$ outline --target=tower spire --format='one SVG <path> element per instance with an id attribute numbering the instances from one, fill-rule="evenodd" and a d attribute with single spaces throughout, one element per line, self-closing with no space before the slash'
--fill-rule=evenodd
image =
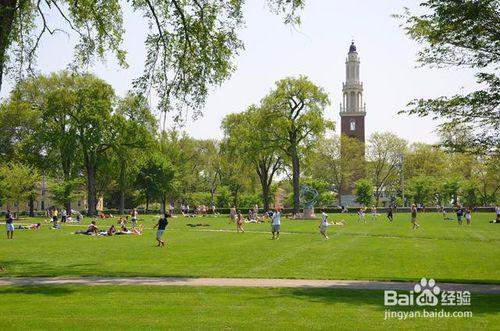
<path id="1" fill-rule="evenodd" d="M 341 128 L 341 134 L 358 140 L 362 143 L 357 153 L 364 158 L 365 152 L 364 144 L 365 140 L 365 119 L 366 111 L 363 101 L 363 84 L 360 80 L 360 62 L 356 46 L 353 39 L 350 45 L 345 64 L 346 68 L 346 77 L 345 81 L 342 85 L 343 98 L 340 106 Z M 353 193 L 354 189 L 354 182 L 363 177 L 363 169 L 358 169 L 353 174 L 350 182 L 342 184 L 340 188 L 340 198 L 342 203 L 353 205 L 355 197 Z M 344 147 L 341 145 L 341 153 L 344 153 Z"/>

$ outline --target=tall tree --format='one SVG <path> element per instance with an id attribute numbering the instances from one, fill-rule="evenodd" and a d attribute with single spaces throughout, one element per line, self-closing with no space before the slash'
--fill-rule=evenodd
<path id="1" fill-rule="evenodd" d="M 239 207 L 240 196 L 243 190 L 252 186 L 253 168 L 251 163 L 246 162 L 245 158 L 238 154 L 228 146 L 227 141 L 223 141 L 221 148 L 221 156 L 220 160 L 221 164 L 221 183 L 227 187 L 230 190 L 232 198 L 232 206 Z"/>
<path id="2" fill-rule="evenodd" d="M 310 157 L 310 167 L 313 177 L 322 179 L 329 183 L 333 184 L 336 192 L 338 205 L 342 204 L 340 191 L 344 187 L 350 184 L 354 175 L 361 172 L 364 167 L 364 156 L 360 151 L 364 151 L 363 143 L 357 139 L 349 137 L 345 135 L 341 135 L 340 137 L 336 136 L 329 138 L 318 139 L 312 157 Z"/>
<path id="3" fill-rule="evenodd" d="M 411 197 L 413 202 L 418 203 L 422 203 L 427 204 L 435 202 L 436 194 L 436 186 L 438 183 L 435 177 L 424 175 L 420 175 L 410 179 L 408 182 L 408 187 L 407 194 Z"/>
<path id="4" fill-rule="evenodd" d="M 137 169 L 137 165 L 142 154 L 149 153 L 153 143 L 153 139 L 157 128 L 156 124 L 156 120 L 152 114 L 146 99 L 140 95 L 134 94 L 128 94 L 124 98 L 119 100 L 113 119 L 113 124 L 117 131 L 115 141 L 112 148 L 114 164 L 116 164 L 118 173 L 117 180 L 119 195 L 119 213 L 123 215 L 125 207 L 125 196 L 126 192 L 130 187 L 133 181 L 134 174 L 132 170 Z"/>
<path id="5" fill-rule="evenodd" d="M 401 162 L 401 158 L 404 154 L 406 150 L 407 142 L 404 140 L 391 133 L 373 133 L 368 140 L 367 152 L 368 166 L 368 170 L 375 186 L 375 192 L 376 204 L 378 205 L 382 194 L 391 181 L 398 181 L 399 179 L 397 175 L 399 171 L 399 166 Z"/>
<path id="6" fill-rule="evenodd" d="M 482 88 L 464 95 L 459 94 L 449 97 L 441 97 L 434 99 L 418 99 L 411 101 L 403 112 L 420 116 L 430 116 L 446 120 L 440 125 L 441 132 L 468 132 L 460 139 L 455 139 L 454 135 L 445 135 L 443 145 L 453 150 L 483 153 L 498 152 L 500 141 L 498 133 L 500 129 L 500 79 L 498 75 L 500 56 L 500 2 L 496 0 L 475 0 L 467 1 L 445 0 L 429 0 L 419 3 L 425 10 L 425 14 L 415 15 L 406 10 L 406 14 L 398 16 L 404 20 L 403 25 L 409 37 L 427 46 L 418 55 L 418 61 L 424 65 L 443 67 L 465 67 L 481 70 L 475 75 Z"/>
<path id="7" fill-rule="evenodd" d="M 24 108 L 29 112 L 34 112 L 37 116 L 30 122 L 23 123 L 24 132 L 28 132 L 19 143 L 18 149 L 23 159 L 37 166 L 44 174 L 58 178 L 67 183 L 64 190 L 68 198 L 64 201 L 60 201 L 69 214 L 71 210 L 71 195 L 75 193 L 66 190 L 73 188 L 77 189 L 77 185 L 70 185 L 69 183 L 76 180 L 79 175 L 79 149 L 75 125 L 68 115 L 76 103 L 77 86 L 74 77 L 67 70 L 45 76 L 30 77 L 18 83 L 11 93 L 9 100 L 10 107 L 20 109 Z"/>
<path id="8" fill-rule="evenodd" d="M 371 180 L 366 178 L 364 178 L 355 182 L 354 188 L 354 192 L 356 197 L 355 200 L 356 202 L 365 206 L 369 206 L 373 201 L 373 194 L 374 190 L 373 185 Z"/>
<path id="9" fill-rule="evenodd" d="M 275 176 L 283 168 L 283 159 L 282 154 L 278 148 L 274 145 L 269 143 L 269 131 L 260 129 L 261 125 L 265 123 L 267 112 L 262 108 L 251 106 L 244 113 L 227 115 L 223 120 L 222 127 L 224 131 L 227 147 L 239 158 L 243 159 L 247 163 L 252 164 L 259 178 L 262 194 L 263 207 L 264 211 L 268 211 L 270 204 L 270 195 L 271 185 Z"/>
<path id="10" fill-rule="evenodd" d="M 126 51 L 122 49 L 124 31 L 123 10 L 131 10 L 142 16 L 145 26 L 149 26 L 149 32 L 145 40 L 146 54 L 144 72 L 134 83 L 141 92 L 147 92 L 153 87 L 160 97 L 159 108 L 164 111 L 178 109 L 179 120 L 182 110 L 187 108 L 196 109 L 204 102 L 211 86 L 220 84 L 229 77 L 234 68 L 232 61 L 235 55 L 244 48 L 238 37 L 238 31 L 243 25 L 242 9 L 244 0 L 194 0 L 190 1 L 172 0 L 167 1 L 151 0 L 137 0 L 129 1 L 111 0 L 89 1 L 59 0 L 5 0 L 0 3 L 0 88 L 4 73 L 10 73 L 17 78 L 22 77 L 25 72 L 32 73 L 37 51 L 44 38 L 61 31 L 68 32 L 68 36 L 76 36 L 74 68 L 80 68 L 92 63 L 95 58 L 103 59 L 107 53 L 113 53 L 121 66 L 126 67 Z M 286 23 L 298 23 L 297 11 L 303 7 L 304 0 L 266 0 L 272 11 L 283 16 Z M 181 103 L 184 107 L 173 108 Z"/>
<path id="11" fill-rule="evenodd" d="M 450 162 L 450 158 L 440 146 L 436 146 L 423 143 L 413 143 L 410 147 L 404 157 L 404 173 L 405 177 L 410 178 L 421 175 L 438 177 L 446 175 Z"/>
<path id="12" fill-rule="evenodd" d="M 170 191 L 170 198 L 184 199 L 189 192 L 196 192 L 201 182 L 200 175 L 203 169 L 203 163 L 200 159 L 200 147 L 197 141 L 183 133 L 173 130 L 169 131 L 163 131 L 160 135 L 158 143 L 158 150 L 174 169 L 176 174 L 176 179 Z"/>
<path id="13" fill-rule="evenodd" d="M 202 164 L 202 169 L 200 173 L 201 180 L 204 182 L 205 189 L 207 189 L 210 193 L 210 206 L 215 205 L 215 196 L 221 182 L 221 155 L 220 144 L 218 141 L 209 139 L 211 140 L 199 141 L 200 147 L 199 151 L 201 155 L 200 157 Z"/>
<path id="14" fill-rule="evenodd" d="M 276 82 L 276 86 L 261 102 L 261 106 L 266 112 L 265 121 L 259 125 L 260 130 L 265 130 L 269 140 L 269 144 L 281 150 L 289 159 L 291 163 L 294 200 L 293 207 L 294 213 L 298 213 L 300 204 L 300 160 L 310 149 L 318 138 L 324 134 L 327 129 L 333 129 L 333 123 L 323 117 L 324 109 L 330 103 L 325 91 L 313 83 L 305 76 L 297 78 L 286 78 Z"/>
<path id="15" fill-rule="evenodd" d="M 97 187 L 96 178 L 100 163 L 104 157 L 104 153 L 114 145 L 116 136 L 116 129 L 113 124 L 112 105 L 114 98 L 114 91 L 111 86 L 104 81 L 92 75 L 80 75 L 74 77 L 76 86 L 75 95 L 75 102 L 67 114 L 71 121 L 75 129 L 76 134 L 82 153 L 82 158 L 85 172 L 87 191 L 87 206 L 89 215 L 95 215 L 96 211 L 97 197 Z"/>
<path id="16" fill-rule="evenodd" d="M 146 200 L 146 212 L 148 212 L 150 202 L 156 200 L 161 201 L 162 213 L 167 210 L 166 206 L 168 195 L 174 184 L 175 178 L 175 170 L 164 156 L 159 153 L 155 153 L 150 155 L 140 169 L 137 178 L 137 185 L 143 193 Z"/>

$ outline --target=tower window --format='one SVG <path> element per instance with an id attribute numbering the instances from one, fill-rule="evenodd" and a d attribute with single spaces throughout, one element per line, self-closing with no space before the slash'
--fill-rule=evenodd
<path id="1" fill-rule="evenodd" d="M 351 121 L 350 124 L 350 129 L 351 131 L 355 131 L 356 129 L 356 125 L 355 121 Z"/>

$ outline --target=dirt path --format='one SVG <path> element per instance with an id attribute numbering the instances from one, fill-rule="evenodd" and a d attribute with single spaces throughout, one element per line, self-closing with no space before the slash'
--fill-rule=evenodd
<path id="1" fill-rule="evenodd" d="M 415 283 L 407 282 L 360 281 L 356 280 L 324 280 L 302 279 L 266 279 L 244 278 L 192 278 L 170 277 L 21 277 L 9 278 L 0 278 L 0 286 L 13 285 L 86 285 L 90 286 L 101 285 L 141 285 L 164 286 L 229 286 L 252 287 L 284 287 L 307 288 L 334 288 L 357 289 L 382 290 L 412 290 Z M 473 293 L 500 294 L 500 284 L 470 284 L 448 283 L 436 283 L 443 290 L 453 290 L 462 291 L 467 290 Z"/>

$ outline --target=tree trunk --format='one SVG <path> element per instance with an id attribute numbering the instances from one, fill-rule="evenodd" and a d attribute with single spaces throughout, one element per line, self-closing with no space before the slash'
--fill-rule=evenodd
<path id="1" fill-rule="evenodd" d="M 87 201 L 88 215 L 91 216 L 96 216 L 97 196 L 95 173 L 95 168 L 92 164 L 88 164 L 86 168 L 87 172 Z"/>
<path id="2" fill-rule="evenodd" d="M 61 159 L 63 174 L 65 185 L 70 181 L 71 177 L 71 158 L 68 153 L 67 154 L 63 147 L 60 150 L 62 161 Z M 71 201 L 72 200 L 68 199 L 64 202 L 64 207 L 68 216 L 71 216 Z M 72 192 L 68 192 L 67 187 L 65 187 L 65 190 L 67 194 L 71 195 Z M 63 124 L 62 131 L 64 132 L 65 129 Z"/>
<path id="3" fill-rule="evenodd" d="M 210 191 L 211 199 L 210 197 L 211 201 L 211 205 L 210 207 L 214 206 L 215 204 L 215 188 L 211 188 Z"/>
<path id="4" fill-rule="evenodd" d="M 69 216 L 73 215 L 70 213 L 72 212 L 71 201 L 67 201 L 65 204 L 65 206 L 64 206 L 66 210 L 68 216 Z"/>
<path id="5" fill-rule="evenodd" d="M 238 195 L 239 189 L 235 189 L 233 192 L 233 207 L 234 205 L 237 209 L 238 207 Z"/>
<path id="6" fill-rule="evenodd" d="M 15 15 L 17 8 L 17 0 L 2 0 L 0 3 L 0 88 L 1 90 L 3 79 L 3 73 L 5 66 L 5 62 L 7 58 L 6 54 L 7 50 L 10 45 L 10 35 L 12 30 L 12 26 Z"/>
<path id="7" fill-rule="evenodd" d="M 119 206 L 119 214 L 123 215 L 124 213 L 125 196 L 125 192 L 122 190 L 120 191 Z"/>
<path id="8" fill-rule="evenodd" d="M 124 214 L 125 194 L 125 163 L 122 159 L 120 162 L 119 185 L 120 194 L 119 207 L 119 213 L 123 215 Z"/>
<path id="9" fill-rule="evenodd" d="M 260 162 L 257 167 L 257 174 L 258 174 L 261 185 L 262 191 L 263 207 L 265 213 L 269 210 L 269 195 L 270 187 L 269 172 L 269 168 L 265 162 Z"/>
<path id="10" fill-rule="evenodd" d="M 300 182 L 299 184 L 300 176 L 300 167 L 298 154 L 296 149 L 295 147 L 292 151 L 291 155 L 292 163 L 292 171 L 293 175 L 292 179 L 293 187 L 293 213 L 296 214 L 299 212 L 300 202 Z"/>
<path id="11" fill-rule="evenodd" d="M 29 201 L 29 215 L 30 217 L 34 217 L 35 216 L 34 211 L 34 197 L 32 196 L 30 196 Z"/>
<path id="12" fill-rule="evenodd" d="M 167 212 L 166 209 L 166 205 L 167 199 L 166 194 L 163 194 L 161 200 L 161 210 L 160 212 L 162 215 L 166 213 Z"/>
<path id="13" fill-rule="evenodd" d="M 146 194 L 146 214 L 150 213 L 149 212 L 149 196 L 150 195 Z"/>

